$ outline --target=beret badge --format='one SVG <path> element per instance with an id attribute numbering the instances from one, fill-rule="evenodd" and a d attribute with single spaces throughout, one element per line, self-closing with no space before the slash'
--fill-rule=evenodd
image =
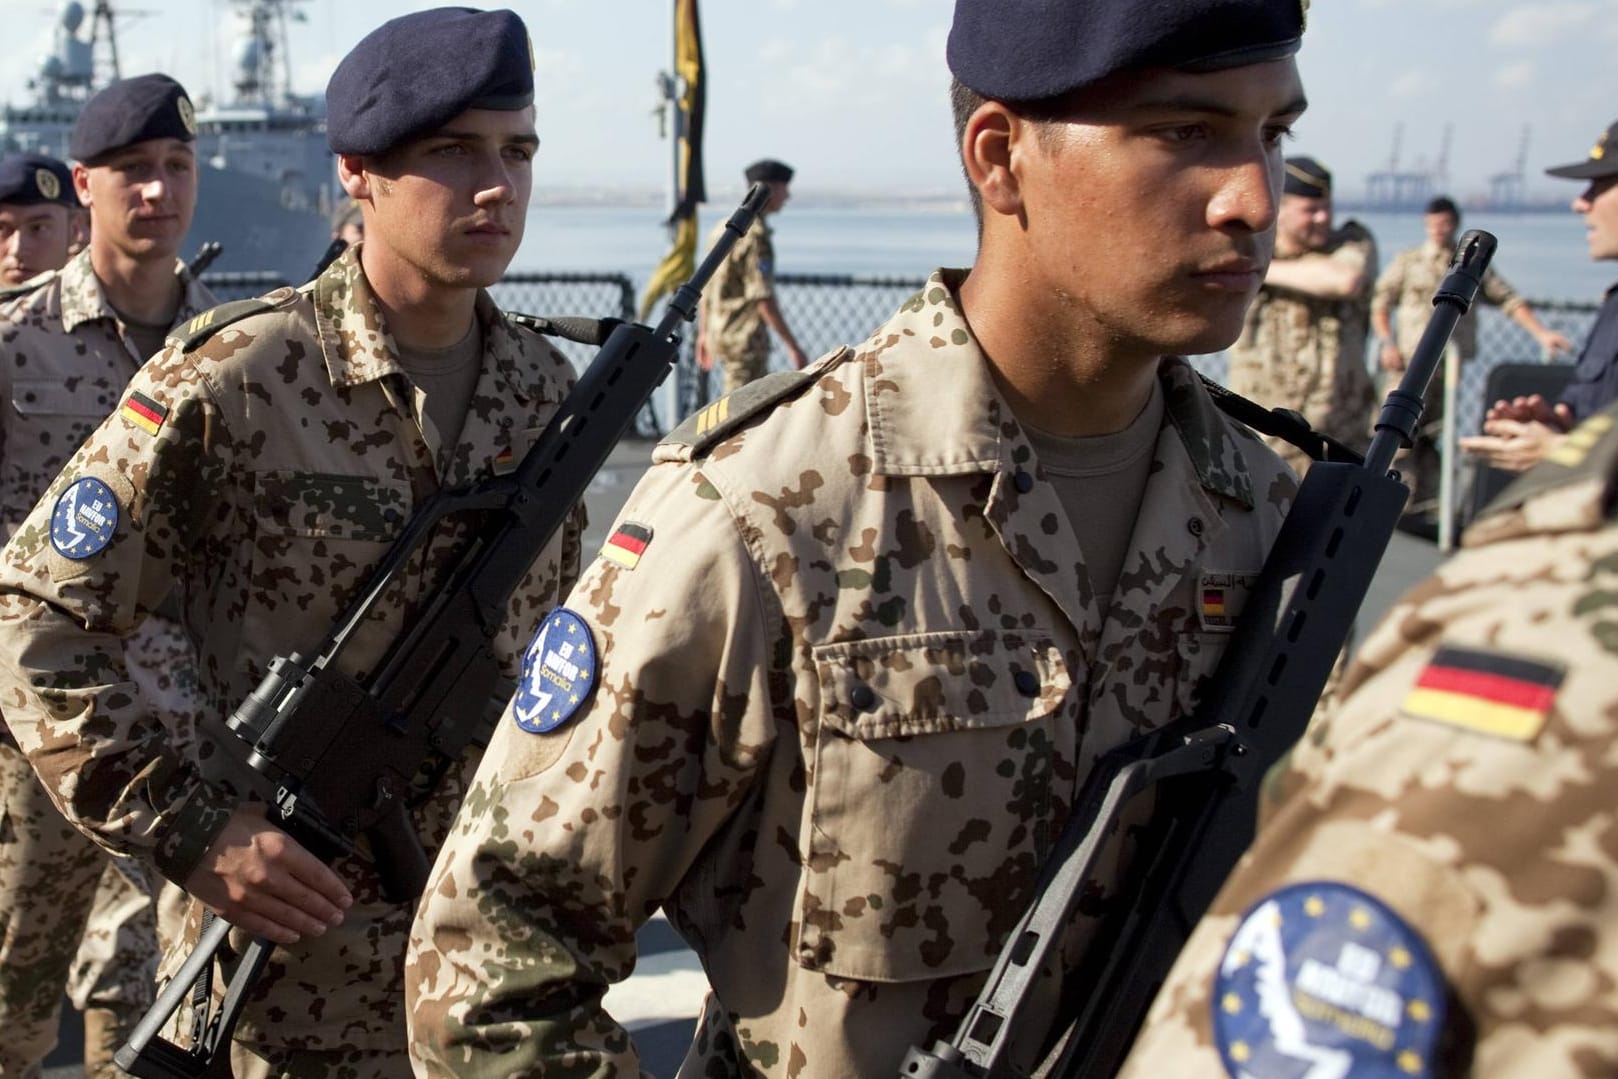
<path id="1" fill-rule="evenodd" d="M 46 200 L 53 201 L 57 200 L 61 193 L 61 185 L 57 176 L 48 169 L 40 168 L 35 171 L 34 178 L 35 184 L 39 192 Z"/>

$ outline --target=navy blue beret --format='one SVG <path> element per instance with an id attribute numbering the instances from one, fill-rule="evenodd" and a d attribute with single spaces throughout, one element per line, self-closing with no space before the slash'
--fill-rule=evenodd
<path id="1" fill-rule="evenodd" d="M 771 159 L 762 159 L 751 164 L 745 169 L 744 176 L 748 183 L 771 182 L 791 183 L 795 171 L 789 166 L 779 161 Z"/>
<path id="2" fill-rule="evenodd" d="M 38 153 L 19 153 L 0 158 L 0 204 L 25 205 L 57 203 L 71 208 L 79 205 L 68 166 L 58 159 Z"/>
<path id="3" fill-rule="evenodd" d="M 165 74 L 150 74 L 115 81 L 91 97 L 81 111 L 70 135 L 69 152 L 75 160 L 88 164 L 112 152 L 146 140 L 168 138 L 191 141 L 195 138 L 196 124 L 193 106 L 182 85 Z"/>
<path id="4" fill-rule="evenodd" d="M 1310 198 L 1321 198 L 1331 196 L 1332 174 L 1313 158 L 1302 156 L 1285 158 L 1284 167 L 1285 175 L 1282 193 Z"/>
<path id="5" fill-rule="evenodd" d="M 986 98 L 1012 102 L 1050 99 L 1091 84 L 1117 72 L 1157 67 L 1208 72 L 1292 56 L 1300 46 L 1307 0 L 957 0 L 946 52 L 950 70 L 962 84 Z"/>
<path id="6" fill-rule="evenodd" d="M 469 108 L 512 111 L 533 104 L 533 55 L 523 20 L 510 10 L 483 11 L 467 8 L 439 8 L 393 18 L 362 39 L 342 60 L 327 86 L 327 141 L 332 152 L 340 154 L 380 154 L 412 138 L 438 129 Z"/>

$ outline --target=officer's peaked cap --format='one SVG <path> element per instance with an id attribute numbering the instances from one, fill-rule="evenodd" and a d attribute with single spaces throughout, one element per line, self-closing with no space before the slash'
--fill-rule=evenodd
<path id="1" fill-rule="evenodd" d="M 1584 161 L 1546 169 L 1547 174 L 1555 177 L 1575 179 L 1598 179 L 1618 174 L 1618 121 L 1615 121 L 1600 135 Z"/>
<path id="2" fill-rule="evenodd" d="M 0 159 L 0 204 L 23 205 L 54 203 L 70 207 L 79 206 L 68 165 L 53 157 L 31 152 L 12 154 Z"/>
<path id="3" fill-rule="evenodd" d="M 1289 57 L 1299 49 L 1308 0 L 957 0 L 946 52 L 950 70 L 962 84 L 987 98 L 1004 101 L 1035 101 L 1057 97 L 1123 71 L 1157 67 L 1196 71 L 1212 71 Z"/>
<path id="4" fill-rule="evenodd" d="M 197 130 L 193 105 L 181 84 L 168 76 L 154 73 L 115 81 L 91 97 L 81 110 L 70 135 L 69 154 L 82 163 L 91 164 L 111 153 L 142 141 L 165 138 L 193 141 Z"/>
<path id="5" fill-rule="evenodd" d="M 394 18 L 368 34 L 345 56 L 330 79 L 326 93 L 328 146 L 338 154 L 380 154 L 410 139 L 433 132 L 469 108 L 513 111 L 533 104 L 533 53 L 523 20 L 510 10 L 488 11 L 457 7 L 431 9 Z"/>

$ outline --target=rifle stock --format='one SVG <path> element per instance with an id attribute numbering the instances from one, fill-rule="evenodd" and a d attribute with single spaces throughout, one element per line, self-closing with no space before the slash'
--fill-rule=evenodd
<path id="1" fill-rule="evenodd" d="M 1104 755 L 1085 783 L 1028 911 L 1010 936 L 983 989 L 951 1041 L 909 1050 L 898 1072 L 903 1079 L 955 1079 L 1033 1075 L 1080 1079 L 1111 1077 L 1120 1069 L 1149 1007 L 1189 935 L 1252 840 L 1262 777 L 1302 736 L 1405 505 L 1409 490 L 1389 468 L 1398 447 L 1411 445 L 1423 408 L 1423 395 L 1456 323 L 1473 301 L 1496 247 L 1494 236 L 1472 230 L 1464 236 L 1434 300 L 1435 311 L 1398 388 L 1388 394 L 1363 463 L 1317 462 L 1310 467 L 1262 569 L 1228 650 L 1195 711 Z M 1039 1047 L 1039 1066 L 1025 1074 L 1010 1059 L 1030 991 L 1058 947 L 1129 800 L 1153 787 L 1157 806 L 1134 846 L 1135 856 L 1077 968 L 1066 972 L 1059 1029 Z"/>
<path id="2" fill-rule="evenodd" d="M 769 190 L 757 184 L 727 222 L 727 231 L 689 281 L 677 290 L 657 328 L 619 322 L 513 474 L 434 496 L 411 518 L 348 612 L 307 659 L 301 652 L 275 658 L 261 682 L 229 718 L 208 732 L 216 750 L 203 764 L 206 778 L 241 797 L 268 802 L 270 818 L 325 862 L 356 853 L 374 862 L 388 900 L 403 902 L 420 896 L 431 861 L 410 823 L 407 798 L 423 770 L 457 761 L 471 744 L 485 745 L 495 719 L 482 708 L 500 682 L 498 662 L 490 643 L 503 621 L 510 596 L 678 356 L 680 323 L 693 319 L 702 288 L 766 203 Z M 233 973 L 223 1006 L 210 1019 L 206 1000 L 199 1002 L 189 1049 L 158 1036 L 198 978 L 205 978 L 231 927 L 217 919 L 114 1059 L 126 1072 L 151 1079 L 190 1079 L 229 1074 L 228 1043 L 247 991 L 259 976 L 274 946 L 254 940 Z M 446 517 L 469 513 L 481 518 L 418 618 L 396 639 L 375 671 L 361 681 L 337 670 L 344 646 L 417 549 Z M 548 326 L 567 330 L 567 319 Z"/>

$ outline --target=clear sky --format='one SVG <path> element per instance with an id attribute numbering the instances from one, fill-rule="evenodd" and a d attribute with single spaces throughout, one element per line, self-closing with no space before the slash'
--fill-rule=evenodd
<path id="1" fill-rule="evenodd" d="M 1618 0 L 1314 0 L 1300 64 L 1312 104 L 1288 152 L 1313 154 L 1334 170 L 1343 196 L 1361 194 L 1367 173 L 1388 166 L 1396 127 L 1403 125 L 1401 168 L 1433 167 L 1449 125 L 1448 187 L 1463 198 L 1488 191 L 1487 176 L 1514 168 L 1526 126 L 1533 128 L 1527 149 L 1529 193 L 1546 198 L 1571 198 L 1575 185 L 1542 176 L 1543 167 L 1580 159 L 1618 111 Z M 959 190 L 946 97 L 945 41 L 952 5 L 948 0 L 700 0 L 710 75 L 707 152 L 711 191 L 739 190 L 741 166 L 758 156 L 779 156 L 800 170 L 794 193 L 935 194 Z M 512 5 L 529 25 L 536 53 L 541 152 L 536 185 L 657 191 L 666 182 L 668 154 L 654 117 L 656 75 L 668 65 L 672 0 L 520 0 Z M 227 0 L 125 0 L 118 45 L 125 75 L 165 69 L 199 96 L 226 91 L 237 21 Z M 385 18 L 433 3 L 380 3 L 373 0 L 302 0 L 291 38 L 292 79 L 299 92 L 319 92 L 342 53 Z M 56 6 L 47 0 L 4 0 L 8 53 L 0 71 L 0 97 L 18 104 L 39 57 L 48 50 Z"/>

